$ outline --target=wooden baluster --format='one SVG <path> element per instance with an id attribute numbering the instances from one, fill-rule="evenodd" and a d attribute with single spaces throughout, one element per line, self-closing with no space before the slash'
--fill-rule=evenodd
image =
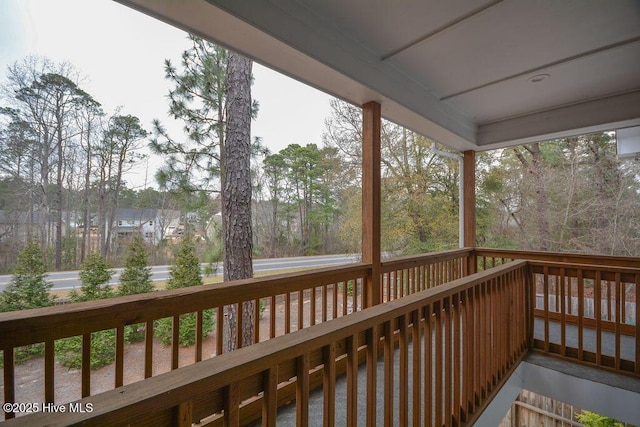
<path id="1" fill-rule="evenodd" d="M 366 331 L 366 341 L 367 339 L 366 356 L 367 382 L 366 402 L 366 426 L 377 426 L 377 374 L 378 338 L 377 325 Z"/>
<path id="2" fill-rule="evenodd" d="M 384 324 L 384 389 L 383 393 L 384 405 L 384 426 L 392 426 L 394 422 L 393 413 L 393 400 L 394 395 L 393 391 L 394 387 L 394 356 L 393 333 L 392 322 L 387 320 Z"/>
<path id="3" fill-rule="evenodd" d="M 333 304 L 332 311 L 332 319 L 334 319 L 338 317 L 338 303 L 337 286 L 337 282 L 331 285 L 332 287 L 332 306 Z"/>
<path id="4" fill-rule="evenodd" d="M 583 331 L 584 309 L 584 287 L 583 270 L 579 268 L 577 272 L 578 298 L 578 360 L 584 360 L 584 352 Z"/>
<path id="5" fill-rule="evenodd" d="M 310 364 L 309 355 L 306 353 L 297 358 L 296 377 L 296 426 L 309 426 L 309 372 Z"/>
<path id="6" fill-rule="evenodd" d="M 443 374 L 444 370 L 443 361 L 443 354 L 444 348 L 442 335 L 443 331 L 442 319 L 443 317 L 443 301 L 439 301 L 434 304 L 434 310 L 435 346 L 435 364 L 434 368 L 435 372 L 435 424 L 438 426 L 442 425 L 444 421 L 443 416 L 443 395 L 447 392 L 443 388 Z"/>
<path id="7" fill-rule="evenodd" d="M 327 313 L 328 309 L 328 298 L 327 285 L 323 285 L 322 288 L 322 322 L 326 322 L 328 317 Z"/>
<path id="8" fill-rule="evenodd" d="M 115 359 L 115 388 L 123 386 L 124 374 L 124 327 L 125 326 L 121 325 L 116 328 L 115 340 L 116 338 Z"/>
<path id="9" fill-rule="evenodd" d="M 145 323 L 145 357 L 144 374 L 145 378 L 150 378 L 153 374 L 153 321 L 150 320 Z"/>
<path id="10" fill-rule="evenodd" d="M 607 313 L 606 320 L 611 321 L 613 321 L 613 317 L 612 313 L 613 311 L 612 298 L 612 294 L 611 290 L 612 286 L 611 281 L 606 281 L 607 291 L 606 302 L 607 300 Z"/>
<path id="11" fill-rule="evenodd" d="M 264 391 L 262 405 L 262 427 L 275 427 L 277 418 L 277 408 L 278 400 L 277 396 L 278 376 L 278 367 L 276 366 L 264 371 L 263 377 Z"/>
<path id="12" fill-rule="evenodd" d="M 549 308 L 549 270 L 547 266 L 543 266 L 543 293 L 544 299 L 543 303 L 544 315 L 544 350 L 547 354 L 549 351 L 549 337 L 550 333 Z"/>
<path id="13" fill-rule="evenodd" d="M 236 339 L 236 349 L 239 349 L 243 347 L 243 338 L 244 320 L 243 311 L 245 302 L 241 302 L 236 305 L 236 335 L 235 333 Z"/>
<path id="14" fill-rule="evenodd" d="M 3 351 L 3 378 L 4 398 L 4 402 L 9 403 L 15 403 L 15 373 L 14 348 L 5 348 Z M 8 419 L 15 418 L 15 413 L 11 411 L 5 411 L 4 419 Z"/>
<path id="15" fill-rule="evenodd" d="M 622 290 L 624 285 L 621 282 L 621 276 L 619 272 L 616 272 L 615 275 L 615 369 L 620 371 L 621 367 L 621 324 L 624 323 L 624 319 L 622 316 L 622 310 L 621 308 L 623 304 L 621 300 Z"/>
<path id="16" fill-rule="evenodd" d="M 336 345 L 334 341 L 332 343 L 324 347 L 323 352 L 323 409 L 324 413 L 323 424 L 326 427 L 335 426 L 335 396 L 336 374 Z M 336 291 L 334 283 L 334 293 Z"/>
<path id="17" fill-rule="evenodd" d="M 260 342 L 260 327 L 261 313 L 261 309 L 260 305 L 262 300 L 260 299 L 255 299 L 253 307 L 253 316 L 254 334 L 253 343 L 257 343 Z"/>
<path id="18" fill-rule="evenodd" d="M 398 325 L 399 331 L 398 335 L 399 339 L 399 419 L 399 426 L 408 426 L 409 422 L 408 417 L 409 384 L 408 369 L 408 349 L 407 326 L 407 315 L 405 314 L 398 318 Z"/>
<path id="19" fill-rule="evenodd" d="M 239 411 L 240 400 L 239 399 L 239 386 L 237 382 L 224 387 L 223 391 L 224 411 L 224 417 L 223 421 L 225 427 L 240 426 Z"/>
<path id="20" fill-rule="evenodd" d="M 593 285 L 594 287 L 594 308 L 596 324 L 596 365 L 601 366 L 602 346 L 602 291 L 601 273 L 598 269 L 595 273 L 595 277 Z"/>
<path id="21" fill-rule="evenodd" d="M 444 385 L 443 389 L 444 397 L 445 423 L 449 425 L 453 424 L 452 396 L 453 388 L 452 355 L 452 304 L 452 300 L 450 296 L 443 301 L 443 320 L 444 342 Z"/>
<path id="22" fill-rule="evenodd" d="M 284 331 L 285 335 L 290 333 L 291 323 L 291 296 L 289 292 L 288 291 L 285 295 L 285 300 L 284 321 Z"/>
<path id="23" fill-rule="evenodd" d="M 342 315 L 345 316 L 347 315 L 348 297 L 348 285 L 349 281 L 345 280 L 344 282 L 341 282 L 342 286 Z"/>
<path id="24" fill-rule="evenodd" d="M 204 311 L 200 310 L 196 312 L 196 320 L 195 343 L 194 362 L 196 363 L 202 360 L 202 351 L 203 331 Z"/>
<path id="25" fill-rule="evenodd" d="M 422 309 L 412 311 L 411 316 L 411 340 L 413 348 L 412 349 L 412 395 L 412 425 L 416 426 L 420 425 L 421 413 L 421 343 L 422 340 L 420 330 L 420 328 Z"/>
<path id="26" fill-rule="evenodd" d="M 223 353 L 224 332 L 223 333 L 224 319 L 224 307 L 221 306 L 216 308 L 216 319 L 217 317 L 216 325 L 216 355 L 219 355 Z"/>
<path id="27" fill-rule="evenodd" d="M 182 402 L 176 409 L 175 407 L 174 425 L 177 427 L 191 427 L 193 424 L 193 401 Z"/>
<path id="28" fill-rule="evenodd" d="M 559 286 L 560 290 L 560 306 L 561 320 L 560 324 L 561 332 L 561 350 L 560 354 L 564 357 L 566 356 L 566 328 L 567 324 L 566 319 L 565 286 L 565 281 L 566 279 L 564 266 L 560 270 L 560 282 Z M 558 304 L 558 301 L 555 303 Z"/>
<path id="29" fill-rule="evenodd" d="M 89 333 L 87 334 L 83 334 L 82 339 L 82 343 L 81 382 L 81 397 L 83 398 L 91 395 L 91 334 Z"/>
<path id="30" fill-rule="evenodd" d="M 347 360 L 346 369 L 347 389 L 346 396 L 347 416 L 346 425 L 352 427 L 356 427 L 358 423 L 358 372 L 358 335 L 356 334 L 347 338 L 346 343 Z"/>
<path id="31" fill-rule="evenodd" d="M 45 402 L 50 403 L 55 403 L 55 348 L 54 341 L 45 341 L 45 353 L 44 364 L 45 372 L 44 376 L 45 398 Z"/>
<path id="32" fill-rule="evenodd" d="M 300 290 L 297 295 L 298 305 L 297 315 L 298 319 L 297 329 L 299 330 L 304 328 L 304 315 L 303 311 L 304 307 L 304 291 Z"/>
<path id="33" fill-rule="evenodd" d="M 275 295 L 270 297 L 270 303 L 270 338 L 274 338 L 276 335 L 276 297 Z"/>
<path id="34" fill-rule="evenodd" d="M 313 325 L 312 326 L 316 324 L 316 288 L 312 286 L 311 290 L 310 311 L 310 325 Z"/>
<path id="35" fill-rule="evenodd" d="M 459 304 L 461 298 L 459 294 L 455 294 L 452 298 L 453 306 L 452 305 L 453 341 L 453 350 L 452 354 L 453 360 L 453 409 L 452 413 L 453 417 L 452 422 L 455 425 L 459 425 L 461 420 L 460 412 L 461 378 L 461 340 L 460 327 L 461 317 Z"/>
<path id="36" fill-rule="evenodd" d="M 423 405 L 425 414 L 424 415 L 424 425 L 430 426 L 434 418 L 433 407 L 433 367 L 432 349 L 433 349 L 432 319 L 433 307 L 431 305 L 424 307 L 424 315 L 422 321 L 422 326 L 424 338 L 424 369 L 423 376 L 424 388 Z"/>
<path id="37" fill-rule="evenodd" d="M 636 374 L 640 374 L 640 309 L 639 311 L 636 303 L 636 307 L 635 328 L 635 362 L 634 366 Z M 634 297 L 634 301 L 638 302 L 638 289 L 640 286 L 640 274 L 635 274 Z"/>
<path id="38" fill-rule="evenodd" d="M 172 344 L 171 361 L 171 369 L 173 370 L 179 368 L 179 356 L 180 334 L 180 316 L 178 315 L 173 316 L 172 329 L 172 339 L 171 346 Z"/>

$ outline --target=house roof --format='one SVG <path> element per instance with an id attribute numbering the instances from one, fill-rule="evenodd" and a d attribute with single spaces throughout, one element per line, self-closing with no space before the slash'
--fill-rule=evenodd
<path id="1" fill-rule="evenodd" d="M 243 0 L 118 0 L 123 3 L 191 32 L 241 52 L 259 62 L 345 100 L 359 105 L 372 100 L 380 102 L 385 117 L 458 150 L 482 150 L 590 132 L 640 125 L 640 0 L 542 0 L 534 2 L 507 0 L 409 0 L 405 1 L 325 0 Z"/>
<path id="2" fill-rule="evenodd" d="M 155 219 L 157 215 L 158 209 L 148 209 L 126 208 L 118 208 L 116 212 L 116 220 L 135 220 L 144 222 Z"/>

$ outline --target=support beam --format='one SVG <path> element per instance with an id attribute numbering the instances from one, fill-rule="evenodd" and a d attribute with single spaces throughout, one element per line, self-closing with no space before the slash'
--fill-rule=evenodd
<path id="1" fill-rule="evenodd" d="M 363 151 L 362 202 L 362 261 L 372 265 L 365 284 L 366 307 L 370 307 L 381 303 L 380 276 L 381 246 L 381 144 L 381 105 L 374 100 L 363 105 Z"/>
<path id="2" fill-rule="evenodd" d="M 463 197 L 464 207 L 463 218 L 464 226 L 463 247 L 476 247 L 476 218 L 475 171 L 475 152 L 471 150 L 463 152 Z M 469 258 L 468 269 L 468 274 L 472 274 L 476 272 L 475 254 Z"/>

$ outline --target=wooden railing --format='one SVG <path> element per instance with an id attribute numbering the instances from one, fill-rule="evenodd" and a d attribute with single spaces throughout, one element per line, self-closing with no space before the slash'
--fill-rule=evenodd
<path id="1" fill-rule="evenodd" d="M 566 253 L 503 249 L 481 248 L 474 248 L 473 255 L 476 259 L 478 271 L 500 265 L 518 259 L 523 259 L 535 261 L 541 261 L 607 266 L 635 268 L 640 268 L 640 259 L 631 257 Z"/>
<path id="2" fill-rule="evenodd" d="M 370 266 L 363 264 L 355 264 L 345 267 L 331 268 L 190 288 L 33 310 L 0 314 L 0 346 L 3 358 L 3 376 L 4 402 L 28 401 L 35 400 L 60 404 L 96 393 L 92 390 L 91 345 L 92 333 L 104 330 L 116 330 L 115 359 L 112 387 L 119 387 L 126 383 L 151 377 L 157 374 L 209 358 L 211 353 L 203 354 L 203 318 L 207 310 L 213 310 L 215 325 L 209 341 L 215 339 L 215 355 L 223 353 L 223 340 L 224 306 L 233 304 L 237 307 L 248 301 L 253 302 L 253 325 L 255 342 L 263 341 L 361 310 L 366 297 L 363 283 Z M 382 286 L 396 294 L 386 293 L 392 299 L 432 287 L 462 276 L 462 266 L 472 251 L 468 249 L 395 259 L 384 263 L 382 271 Z M 82 366 L 76 395 L 61 398 L 57 395 L 55 341 L 74 336 L 82 337 Z M 168 317 L 172 318 L 174 332 L 180 331 L 180 316 L 189 313 L 197 313 L 197 327 L 194 349 L 187 350 L 180 347 L 178 334 L 173 333 L 170 344 L 170 361 L 163 364 L 167 369 L 154 368 L 154 346 L 160 345 L 154 337 L 154 323 L 159 319 Z M 35 379 L 43 386 L 37 396 L 16 394 L 16 379 L 22 375 L 34 376 L 33 372 L 25 373 L 15 366 L 14 349 L 39 343 L 45 347 L 43 376 Z M 124 357 L 129 346 L 125 344 L 125 326 L 137 324 L 144 330 L 144 358 Z M 140 365 L 137 379 L 125 374 L 136 363 Z M 236 316 L 237 328 L 241 330 L 242 316 Z M 400 278 L 407 278 L 406 286 L 400 284 Z M 184 357 L 188 353 L 193 353 L 189 360 Z M 4 416 L 10 418 L 14 414 L 8 413 Z"/>
<path id="3" fill-rule="evenodd" d="M 640 374 L 640 326 L 637 302 L 638 288 L 640 284 L 640 268 L 611 267 L 607 266 L 530 261 L 530 266 L 535 291 L 532 296 L 535 309 L 536 325 L 534 348 L 570 360 L 612 370 L 621 373 Z"/>
<path id="4" fill-rule="evenodd" d="M 338 358 L 332 372 L 339 374 L 355 368 L 347 355 L 349 345 L 358 347 L 358 362 L 366 360 L 368 350 L 390 355 L 392 341 L 399 349 L 402 361 L 408 356 L 401 343 L 409 338 L 412 348 L 411 365 L 424 370 L 431 366 L 435 384 L 459 381 L 453 388 L 468 394 L 456 401 L 455 393 L 423 389 L 423 404 L 429 400 L 434 409 L 432 422 L 439 419 L 448 424 L 468 420 L 493 389 L 482 382 L 496 384 L 496 359 L 501 371 L 512 364 L 513 355 L 508 351 L 497 359 L 493 356 L 503 348 L 502 341 L 523 340 L 512 329 L 513 318 L 526 319 L 528 347 L 576 362 L 589 364 L 633 375 L 640 374 L 640 335 L 636 299 L 640 276 L 638 259 L 486 249 L 473 250 L 469 248 L 385 261 L 381 267 L 380 294 L 389 307 L 402 305 L 416 294 L 438 299 L 409 314 L 401 321 L 399 317 L 358 333 L 357 339 L 347 338 L 336 341 Z M 56 402 L 55 353 L 54 341 L 65 337 L 81 336 L 83 365 L 79 378 L 77 398 L 90 396 L 92 372 L 89 366 L 91 333 L 114 328 L 117 336 L 113 388 L 133 380 L 124 376 L 125 358 L 124 329 L 126 325 L 141 324 L 145 327 L 144 357 L 126 362 L 142 364 L 140 380 L 163 373 L 154 369 L 154 321 L 170 316 L 178 331 L 181 314 L 196 312 L 201 326 L 204 311 L 214 309 L 216 320 L 213 337 L 222 337 L 223 306 L 254 302 L 254 333 L 256 342 L 262 342 L 325 322 L 361 311 L 366 300 L 366 278 L 372 267 L 363 263 L 347 266 L 185 289 L 28 311 L 0 314 L 0 347 L 3 351 L 3 373 L 4 402 L 32 401 L 16 392 L 16 369 L 12 355 L 15 348 L 36 343 L 45 343 L 44 377 L 36 380 L 43 384 L 43 391 L 33 401 L 65 403 L 71 399 Z M 174 332 L 170 350 L 170 369 L 207 359 L 199 332 L 191 360 L 186 360 Z M 325 351 L 318 348 L 309 353 L 310 373 L 303 386 L 311 389 L 328 381 L 322 369 Z M 260 417 L 260 384 L 241 384 L 256 393 L 239 407 L 243 423 Z M 278 406 L 296 398 L 300 392 L 296 381 L 287 381 L 278 371 Z M 438 293 L 471 280 L 463 278 L 475 267 L 487 281 L 454 295 Z M 430 347 L 432 365 L 418 364 L 413 347 Z M 431 336 L 431 341 L 413 340 L 414 326 L 426 323 L 432 326 L 429 333 L 422 325 L 418 336 Z M 222 356 L 222 340 L 215 339 L 216 359 Z M 464 404 L 469 392 L 465 387 L 473 387 L 473 404 Z M 400 386 L 406 382 L 404 368 L 400 367 Z M 435 343 L 449 352 L 438 356 Z M 295 371 L 287 368 L 288 379 L 296 377 Z M 437 409 L 460 408 L 455 414 Z M 388 405 L 385 399 L 372 406 Z M 403 324 L 409 332 L 402 339 Z M 384 372 L 393 377 L 388 364 Z M 455 375 L 465 369 L 467 377 Z M 507 263 L 519 258 L 532 260 Z M 192 408 L 188 404 L 178 411 Z M 470 378 L 472 386 L 463 378 Z"/>
<path id="5" fill-rule="evenodd" d="M 397 258 L 381 263 L 381 289 L 382 301 L 386 302 L 437 286 L 468 275 L 468 263 L 473 251 L 469 248 L 445 251 L 433 254 L 427 254 Z"/>
<path id="6" fill-rule="evenodd" d="M 640 317 L 637 304 L 638 288 L 640 284 L 640 259 L 629 257 L 544 252 L 478 248 L 474 250 L 478 270 L 484 270 L 517 259 L 525 259 L 530 261 L 534 293 L 532 294 L 536 327 L 534 348 L 576 362 L 629 374 L 640 375 Z"/>
<path id="7" fill-rule="evenodd" d="M 138 379 L 148 378 L 159 373 L 154 371 L 154 346 L 160 345 L 154 338 L 154 322 L 163 318 L 173 318 L 170 370 L 185 364 L 197 362 L 210 356 L 203 354 L 203 311 L 213 309 L 215 314 L 216 355 L 222 354 L 223 347 L 223 323 L 223 307 L 227 305 L 239 305 L 249 301 L 254 303 L 253 321 L 255 342 L 262 341 L 357 311 L 362 308 L 362 284 L 369 268 L 366 264 L 353 264 L 348 266 L 225 283 L 151 293 L 84 303 L 5 313 L 0 313 L 0 347 L 3 357 L 3 376 L 4 402 L 32 401 L 61 403 L 56 399 L 55 358 L 55 340 L 77 336 L 82 336 L 82 365 L 77 396 L 73 400 L 91 395 L 91 333 L 111 329 L 116 331 L 114 376 L 113 387 L 121 387 L 125 382 L 125 326 L 139 324 L 145 329 L 144 358 L 127 362 L 142 364 L 143 376 Z M 14 361 L 14 348 L 44 343 L 44 375 L 40 378 L 30 378 L 42 384 L 41 394 L 32 397 L 16 394 L 16 367 Z M 184 361 L 178 335 L 181 314 L 194 313 L 198 316 L 194 355 L 192 361 Z M 242 330 L 242 316 L 237 316 L 237 329 Z M 7 411 L 5 417 L 10 418 L 14 415 Z"/>
<path id="8" fill-rule="evenodd" d="M 323 382 L 323 424 L 328 425 L 457 425 L 471 423 L 528 349 L 531 326 L 527 263 L 519 261 L 467 277 L 296 332 L 282 336 L 140 382 L 80 400 L 77 407 L 91 405 L 92 411 L 83 413 L 40 413 L 9 420 L 6 425 L 38 425 L 46 423 L 96 425 L 168 425 L 191 426 L 193 422 L 203 421 L 203 425 L 240 425 L 245 422 L 243 410 L 257 400 L 262 407 L 262 425 L 275 425 L 280 389 L 292 383 L 295 388 L 295 419 L 297 425 L 309 425 L 310 383 L 313 374 L 319 372 Z M 336 418 L 336 376 L 340 364 L 346 369 L 346 383 L 344 420 Z M 379 348 L 383 354 L 382 389 L 378 391 Z M 365 408 L 358 405 L 358 394 L 367 395 Z M 365 370 L 358 370 L 359 354 L 364 354 Z M 359 379 L 366 382 L 366 390 L 359 390 Z M 399 353 L 398 365 L 394 367 L 394 351 Z M 377 415 L 378 406 L 383 409 L 379 419 Z"/>

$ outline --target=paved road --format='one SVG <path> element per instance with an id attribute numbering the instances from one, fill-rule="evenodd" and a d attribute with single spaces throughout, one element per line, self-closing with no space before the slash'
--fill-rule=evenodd
<path id="1" fill-rule="evenodd" d="M 254 272 L 260 272 L 291 269 L 298 268 L 305 268 L 346 264 L 360 261 L 358 255 L 336 254 L 338 255 L 331 255 L 266 259 L 260 259 L 254 260 Z M 49 273 L 47 280 L 53 283 L 53 289 L 59 290 L 72 289 L 80 286 L 80 282 L 78 278 L 78 271 L 66 271 L 62 272 L 53 272 Z M 169 266 L 152 266 L 152 280 L 157 281 L 164 281 L 168 280 L 169 274 Z M 4 275 L 0 277 L 0 292 L 4 289 L 11 279 L 11 275 Z M 116 284 L 119 282 L 119 277 L 123 269 L 114 269 L 115 273 L 109 283 Z M 217 269 L 215 275 L 222 275 L 223 270 L 221 263 Z"/>

